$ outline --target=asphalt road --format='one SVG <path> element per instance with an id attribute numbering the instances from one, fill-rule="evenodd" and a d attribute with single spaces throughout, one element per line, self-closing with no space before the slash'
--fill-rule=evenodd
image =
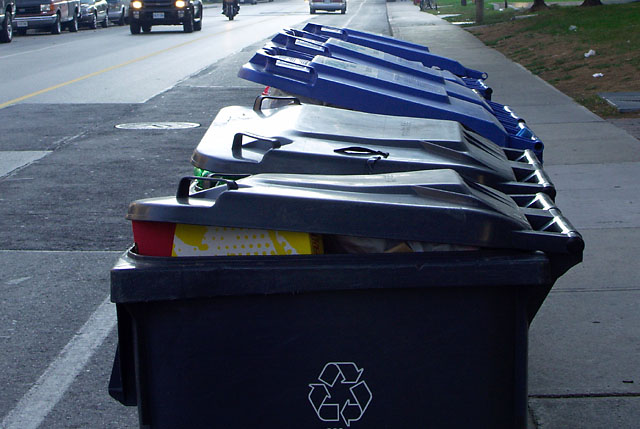
<path id="1" fill-rule="evenodd" d="M 0 70 L 3 75 L 14 75 L 11 80 L 4 80 L 0 85 L 0 106 L 13 100 L 23 100 L 34 103 L 137 103 L 145 101 L 221 59 L 276 32 L 283 27 L 291 26 L 308 19 L 308 12 L 303 1 L 279 0 L 278 2 L 260 3 L 256 5 L 243 5 L 241 13 L 235 21 L 228 21 L 221 13 L 217 5 L 205 8 L 202 31 L 184 33 L 181 26 L 154 26 L 151 33 L 131 36 L 128 26 L 112 26 L 107 29 L 88 30 L 83 29 L 77 33 L 64 32 L 58 36 L 32 30 L 27 37 L 16 37 L 13 43 L 4 45 L 0 51 Z"/>
<path id="2" fill-rule="evenodd" d="M 137 409 L 121 406 L 106 393 L 116 343 L 114 306 L 109 303 L 109 269 L 132 241 L 130 226 L 124 218 L 128 203 L 136 199 L 174 194 L 179 178 L 192 172 L 190 155 L 219 109 L 229 105 L 250 105 L 263 87 L 235 77 L 238 69 L 273 34 L 283 27 L 302 26 L 307 20 L 386 34 L 390 34 L 384 0 L 351 0 L 347 15 L 327 14 L 309 15 L 307 2 L 278 0 L 241 7 L 240 15 L 230 23 L 214 8 L 207 9 L 202 32 L 184 34 L 179 27 L 154 27 L 152 33 L 133 37 L 126 26 L 57 35 L 29 34 L 0 47 L 0 286 L 0 428 L 137 428 Z M 188 121 L 200 126 L 182 130 L 124 130 L 114 127 L 122 123 Z"/>

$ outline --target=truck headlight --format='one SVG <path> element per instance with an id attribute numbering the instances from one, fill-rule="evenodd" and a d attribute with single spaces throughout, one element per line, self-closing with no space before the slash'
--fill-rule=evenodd
<path id="1" fill-rule="evenodd" d="M 52 8 L 53 5 L 49 3 L 45 4 L 41 4 L 40 7 L 41 12 L 48 12 L 53 9 Z"/>
<path id="2" fill-rule="evenodd" d="M 134 9 L 141 9 L 142 7 L 142 1 L 138 0 L 135 0 L 131 2 L 131 7 Z"/>
<path id="3" fill-rule="evenodd" d="M 176 0 L 175 5 L 178 8 L 184 8 L 186 6 L 186 2 L 183 0 Z"/>

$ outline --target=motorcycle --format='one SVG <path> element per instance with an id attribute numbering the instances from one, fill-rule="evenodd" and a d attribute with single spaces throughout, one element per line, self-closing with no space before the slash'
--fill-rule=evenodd
<path id="1" fill-rule="evenodd" d="M 235 16 L 236 15 L 237 15 L 239 10 L 239 6 L 237 0 L 223 0 L 223 9 L 222 13 L 226 16 L 227 16 L 229 20 L 233 20 Z"/>

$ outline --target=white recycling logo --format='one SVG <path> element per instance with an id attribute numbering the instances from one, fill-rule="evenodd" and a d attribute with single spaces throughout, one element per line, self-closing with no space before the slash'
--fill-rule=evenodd
<path id="1" fill-rule="evenodd" d="M 320 420 L 327 422 L 338 422 L 342 419 L 348 428 L 352 422 L 360 420 L 364 414 L 372 399 L 372 394 L 365 381 L 361 380 L 364 369 L 359 369 L 354 362 L 330 362 L 325 365 L 318 378 L 319 383 L 309 384 L 310 388 L 308 398 Z M 337 390 L 347 391 L 345 397 L 331 394 Z"/>

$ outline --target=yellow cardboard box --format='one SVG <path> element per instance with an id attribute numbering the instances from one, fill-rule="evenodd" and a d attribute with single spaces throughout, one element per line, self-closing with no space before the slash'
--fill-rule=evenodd
<path id="1" fill-rule="evenodd" d="M 246 255 L 284 255 L 307 254 L 319 254 L 323 253 L 322 239 L 320 235 L 300 232 L 264 230 L 257 229 L 222 227 L 195 225 L 178 224 L 175 230 L 173 243 L 172 256 L 178 257 L 195 256 L 223 256 Z"/>

